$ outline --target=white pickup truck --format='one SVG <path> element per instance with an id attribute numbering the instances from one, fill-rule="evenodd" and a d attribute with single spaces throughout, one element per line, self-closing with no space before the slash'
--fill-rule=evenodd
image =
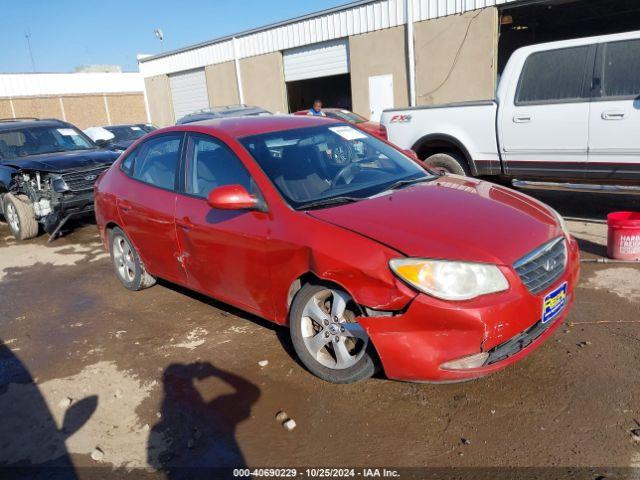
<path id="1" fill-rule="evenodd" d="M 502 75 L 495 100 L 385 110 L 380 121 L 387 129 L 389 140 L 402 148 L 414 150 L 427 166 L 438 171 L 478 176 L 499 176 L 519 186 L 560 188 L 564 186 L 578 190 L 637 191 L 640 185 L 640 31 L 628 33 L 542 44 L 521 48 L 512 55 Z"/>

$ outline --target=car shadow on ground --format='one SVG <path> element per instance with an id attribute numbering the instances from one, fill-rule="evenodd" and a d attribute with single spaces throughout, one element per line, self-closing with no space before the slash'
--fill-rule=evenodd
<path id="1" fill-rule="evenodd" d="M 290 336 L 288 327 L 277 324 L 237 308 L 233 306 L 219 301 L 207 296 L 188 289 L 187 288 L 158 278 L 157 283 L 164 287 L 189 297 L 194 300 L 204 303 L 227 314 L 235 316 L 252 322 L 262 327 L 273 331 L 280 342 L 283 348 L 293 361 L 295 361 L 301 368 L 305 368 L 299 359 L 294 349 Z"/>
<path id="2" fill-rule="evenodd" d="M 236 440 L 236 429 L 239 423 L 250 417 L 252 407 L 259 398 L 261 391 L 256 385 L 238 375 L 218 368 L 209 362 L 197 362 L 188 364 L 170 364 L 163 373 L 164 393 L 161 409 L 161 419 L 150 431 L 148 446 L 148 464 L 165 473 L 168 479 L 200 477 L 201 474 L 212 473 L 209 469 L 213 467 L 240 468 L 246 466 L 244 456 Z M 230 387 L 231 392 L 220 395 L 211 400 L 205 399 L 196 384 L 209 379 L 216 379 L 224 383 L 226 388 Z"/>
<path id="3" fill-rule="evenodd" d="M 99 398 L 93 395 L 73 403 L 65 412 L 61 428 L 58 428 L 56 421 L 45 399 L 28 370 L 16 355 L 0 339 L 0 408 L 3 418 L 0 424 L 0 478 L 59 479 L 77 479 L 76 471 L 66 448 L 65 440 L 83 427 L 96 410 Z"/>

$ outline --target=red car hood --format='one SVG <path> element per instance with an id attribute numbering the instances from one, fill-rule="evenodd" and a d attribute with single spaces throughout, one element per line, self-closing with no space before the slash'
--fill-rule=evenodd
<path id="1" fill-rule="evenodd" d="M 439 258 L 510 265 L 540 245 L 562 234 L 562 230 L 554 216 L 542 203 L 518 192 L 486 182 L 455 176 L 446 176 L 426 183 L 418 184 L 394 192 L 355 203 L 309 212 L 311 216 L 353 231 L 391 247 L 408 256 L 432 258 Z"/>

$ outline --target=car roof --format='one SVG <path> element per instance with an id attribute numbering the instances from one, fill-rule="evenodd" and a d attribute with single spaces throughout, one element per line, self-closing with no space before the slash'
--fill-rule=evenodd
<path id="1" fill-rule="evenodd" d="M 20 119 L 9 119 L 0 121 L 0 131 L 13 130 L 22 128 L 43 127 L 71 127 L 74 126 L 61 120 L 53 119 L 40 120 L 36 119 Z"/>
<path id="2" fill-rule="evenodd" d="M 287 115 L 275 115 L 271 116 L 255 116 L 224 118 L 220 118 L 179 125 L 156 131 L 156 132 L 171 131 L 192 131 L 216 133 L 223 133 L 236 138 L 260 134 L 294 129 L 299 128 L 327 125 L 327 122 L 340 123 L 344 123 L 336 120 L 328 119 L 324 117 L 301 116 Z"/>

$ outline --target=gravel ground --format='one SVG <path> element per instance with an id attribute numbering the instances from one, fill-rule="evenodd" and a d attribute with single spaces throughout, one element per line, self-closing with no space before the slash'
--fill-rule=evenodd
<path id="1" fill-rule="evenodd" d="M 105 466 L 107 472 L 124 472 L 133 468 L 163 469 L 170 478 L 173 466 L 360 466 L 497 467 L 640 466 L 640 446 L 631 433 L 640 426 L 639 365 L 640 357 L 640 265 L 584 263 L 576 304 L 566 323 L 541 349 L 518 364 L 482 380 L 452 385 L 409 384 L 377 377 L 356 385 L 338 386 L 325 383 L 305 371 L 293 356 L 287 331 L 223 304 L 164 282 L 142 292 L 130 292 L 121 287 L 99 242 L 95 226 L 86 223 L 50 245 L 44 236 L 24 243 L 13 242 L 5 224 L 0 224 L 0 407 L 0 465 L 74 465 L 79 478 L 90 477 L 91 466 Z M 640 208 L 637 198 L 541 193 L 535 195 L 568 216 L 585 258 L 600 258 L 605 253 L 606 226 L 601 223 L 608 211 Z M 280 423 L 293 418 L 296 427 L 289 431 Z"/>

